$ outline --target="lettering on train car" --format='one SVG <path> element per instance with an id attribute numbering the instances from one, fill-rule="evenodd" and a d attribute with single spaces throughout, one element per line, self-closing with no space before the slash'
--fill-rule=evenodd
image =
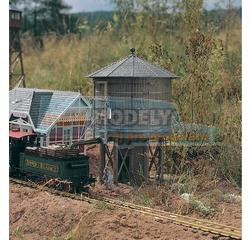
<path id="1" fill-rule="evenodd" d="M 32 160 L 26 159 L 25 161 L 25 165 L 33 168 L 44 170 L 55 173 L 58 173 L 59 169 L 58 166 L 54 165 L 41 162 L 34 161 Z"/>

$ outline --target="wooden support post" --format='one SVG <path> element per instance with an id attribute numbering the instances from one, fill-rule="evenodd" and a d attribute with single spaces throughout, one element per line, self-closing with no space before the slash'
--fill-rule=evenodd
<path id="1" fill-rule="evenodd" d="M 121 164 L 118 170 L 118 179 L 119 177 L 123 167 L 126 169 L 128 176 L 130 175 L 129 169 L 126 163 L 126 159 L 130 150 L 129 148 L 125 149 L 125 152 L 121 153 L 123 152 L 119 149 L 118 150 L 118 159 L 120 155 L 121 163 Z"/>
<path id="2" fill-rule="evenodd" d="M 152 148 L 149 143 L 149 159 L 151 159 L 148 170 L 150 172 L 152 168 L 153 164 L 155 164 L 155 156 L 154 158 Z"/>
<path id="3" fill-rule="evenodd" d="M 93 124 L 93 138 L 95 138 L 96 123 L 95 118 L 96 118 L 95 114 L 96 115 L 95 111 L 96 107 L 95 108 L 96 102 L 96 85 L 95 87 L 96 82 L 94 80 L 93 89 L 93 94 L 94 98 L 93 105 L 93 111 L 92 109 L 93 113 L 92 111 L 94 121 Z"/>
<path id="4" fill-rule="evenodd" d="M 159 149 L 159 155 L 160 169 L 160 174 L 159 176 L 160 182 L 163 182 L 163 159 L 164 161 L 163 157 L 164 159 L 163 150 L 163 142 L 161 139 L 159 143 L 160 144 Z"/>
<path id="5" fill-rule="evenodd" d="M 113 170 L 113 162 L 112 158 L 113 154 L 113 146 L 110 152 L 109 148 L 107 144 L 104 144 L 105 152 L 105 156 L 107 156 L 107 163 L 105 160 L 106 164 L 105 162 L 105 167 L 106 167 L 110 164 Z"/>
<path id="6" fill-rule="evenodd" d="M 101 142 L 99 146 L 100 161 L 99 162 L 99 173 L 100 181 L 102 181 L 102 178 L 105 166 L 105 147 L 103 142 Z"/>
<path id="7" fill-rule="evenodd" d="M 149 173 L 148 168 L 149 170 L 149 160 L 148 156 L 149 150 L 149 146 L 145 146 L 147 147 L 143 147 L 144 152 L 143 153 L 144 162 L 143 169 L 145 181 L 147 182 Z"/>
<path id="8" fill-rule="evenodd" d="M 117 182 L 118 184 L 118 143 L 116 142 L 114 142 L 113 153 L 114 160 L 113 163 L 113 177 L 115 185 Z"/>
<path id="9" fill-rule="evenodd" d="M 159 142 L 156 147 L 154 155 L 156 156 L 158 160 L 156 164 L 156 173 L 158 181 L 160 179 L 161 169 L 161 157 L 160 159 L 161 154 L 161 150 L 159 144 Z"/>
<path id="10" fill-rule="evenodd" d="M 170 165 L 171 167 L 171 173 L 170 170 L 169 166 L 168 168 L 168 172 L 169 174 L 173 174 L 173 170 L 174 164 L 172 156 L 172 151 L 171 138 L 169 142 L 169 146 L 168 149 L 169 147 L 168 156 L 170 164 L 168 166 Z"/>
<path id="11" fill-rule="evenodd" d="M 153 166 L 154 165 L 156 172 L 156 177 L 157 175 L 159 179 L 160 171 L 160 159 L 159 161 L 160 150 L 159 152 L 160 148 L 159 143 L 158 143 L 154 150 L 154 152 L 151 145 L 149 144 L 148 152 L 149 154 L 149 160 L 147 161 L 151 160 L 149 165 L 148 172 L 150 172 Z"/>

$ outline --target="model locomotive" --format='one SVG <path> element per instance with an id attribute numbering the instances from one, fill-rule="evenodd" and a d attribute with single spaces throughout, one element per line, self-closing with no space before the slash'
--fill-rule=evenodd
<path id="1" fill-rule="evenodd" d="M 36 147 L 32 142 L 32 136 L 20 139 L 11 139 L 10 144 L 10 174 L 16 176 L 34 179 L 42 179 L 46 181 L 54 180 L 53 182 L 63 190 L 72 191 L 83 191 L 90 184 L 95 183 L 95 179 L 89 173 L 89 156 L 79 152 L 79 149 L 65 146 Z"/>

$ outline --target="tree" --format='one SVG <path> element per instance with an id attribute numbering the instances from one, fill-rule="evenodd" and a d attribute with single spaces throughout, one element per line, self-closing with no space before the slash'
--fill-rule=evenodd
<path id="1" fill-rule="evenodd" d="M 38 6 L 37 9 L 40 14 L 41 21 L 43 22 L 43 26 L 45 27 L 45 31 L 50 31 L 55 32 L 62 35 L 66 33 L 67 29 L 65 25 L 65 13 L 71 8 L 62 1 L 64 0 L 52 0 L 54 1 L 48 0 L 42 0 Z"/>
<path id="2" fill-rule="evenodd" d="M 14 0 L 12 3 L 17 6 L 23 7 L 23 31 L 30 31 L 36 44 L 41 48 L 43 47 L 43 42 L 42 38 L 45 34 L 50 32 L 54 32 L 58 35 L 62 35 L 67 34 L 70 22 L 70 18 L 67 12 L 71 7 L 65 4 L 63 0 Z"/>

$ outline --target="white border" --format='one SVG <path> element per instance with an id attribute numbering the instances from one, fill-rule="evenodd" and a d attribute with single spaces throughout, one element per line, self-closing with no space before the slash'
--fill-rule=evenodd
<path id="1" fill-rule="evenodd" d="M 9 199 L 8 201 L 9 193 L 8 168 L 8 113 L 8 78 L 9 80 L 8 71 L 8 50 L 9 46 L 8 39 L 9 33 L 8 18 L 8 7 L 9 9 L 8 1 L 0 1 L 0 32 L 2 33 L 0 41 L 0 51 L 1 55 L 0 60 L 0 77 L 1 75 L 0 84 L 1 115 L 0 130 L 1 134 L 0 141 L 0 152 L 1 156 L 0 161 L 0 220 L 0 239 L 9 239 Z M 249 28 L 250 18 L 249 14 L 250 4 L 250 0 L 242 0 L 243 20 L 243 83 L 243 128 L 243 172 L 243 239 L 250 239 L 250 230 L 248 224 L 248 215 L 250 212 L 250 186 L 249 182 L 250 158 L 250 152 L 249 139 L 248 139 L 250 132 L 249 104 L 250 100 L 250 61 L 249 57 L 250 49 L 250 39 Z"/>
<path id="2" fill-rule="evenodd" d="M 8 76 L 9 63 L 8 59 L 9 51 L 9 1 L 0 1 L 0 30 L 1 34 L 0 43 L 0 51 L 1 55 L 0 60 L 0 74 L 1 78 L 0 83 L 0 96 L 1 106 L 0 131 L 1 135 L 0 140 L 0 186 L 0 227 L 0 239 L 9 239 L 9 182 L 8 178 L 9 172 L 9 167 L 8 140 L 9 128 L 8 123 L 8 119 L 9 113 L 8 108 L 9 96 L 8 98 L 9 82 L 9 74 Z"/>
<path id="3" fill-rule="evenodd" d="M 243 45 L 242 51 L 243 63 L 242 67 L 243 72 L 242 91 L 243 96 L 242 107 L 243 112 L 242 131 L 242 172 L 243 176 L 242 180 L 243 184 L 242 183 L 243 195 L 242 193 L 243 198 L 243 202 L 242 209 L 243 213 L 242 217 L 243 225 L 243 234 L 242 239 L 250 239 L 249 217 L 248 215 L 250 212 L 250 190 L 249 185 L 250 155 L 249 137 L 250 131 L 249 113 L 250 107 L 249 109 L 250 93 L 250 61 L 249 57 L 250 49 L 250 36 L 249 31 L 250 15 L 249 17 L 250 1 L 248 0 L 242 0 L 243 7 L 242 5 L 243 17 L 242 21 L 243 31 L 242 39 Z"/>

